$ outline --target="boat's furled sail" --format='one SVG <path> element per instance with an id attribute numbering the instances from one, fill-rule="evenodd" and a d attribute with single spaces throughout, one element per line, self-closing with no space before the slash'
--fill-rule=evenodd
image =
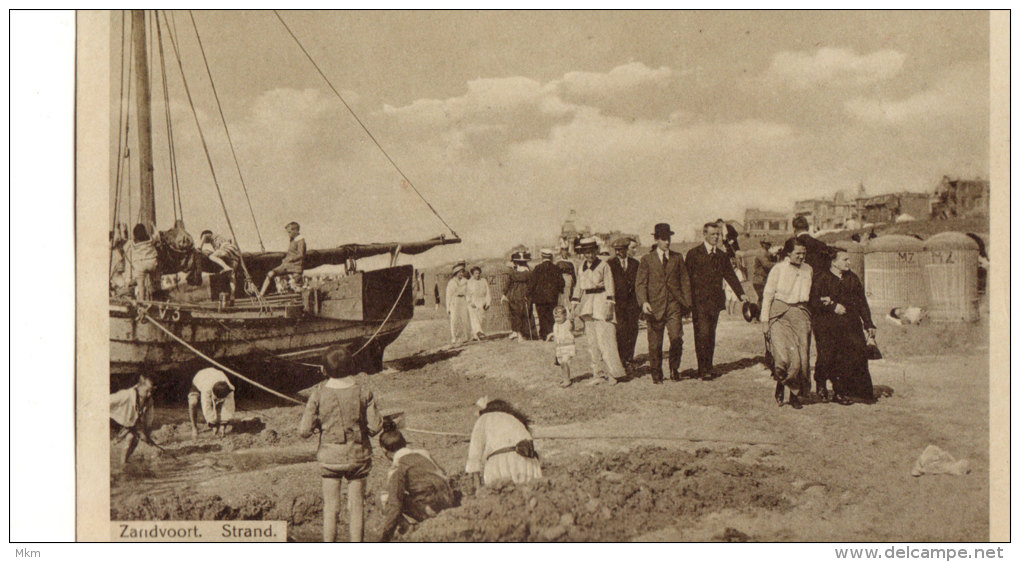
<path id="1" fill-rule="evenodd" d="M 304 261 L 304 269 L 311 269 L 324 265 L 341 265 L 352 259 L 359 259 L 391 253 L 397 251 L 402 254 L 414 255 L 422 253 L 437 246 L 460 243 L 460 239 L 440 236 L 428 240 L 400 243 L 395 242 L 363 244 L 347 244 L 328 249 L 313 249 L 307 251 Z M 254 276 L 258 276 L 256 272 L 265 272 L 279 265 L 284 257 L 285 252 L 244 252 L 244 261 Z"/>

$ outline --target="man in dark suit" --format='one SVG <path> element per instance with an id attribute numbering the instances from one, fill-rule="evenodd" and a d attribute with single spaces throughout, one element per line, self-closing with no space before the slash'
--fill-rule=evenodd
<path id="1" fill-rule="evenodd" d="M 536 307 L 538 316 L 540 340 L 544 341 L 553 328 L 553 310 L 557 305 L 565 284 L 562 272 L 553 262 L 553 252 L 544 248 L 541 252 L 542 262 L 536 266 L 531 275 L 528 291 L 529 299 Z"/>
<path id="2" fill-rule="evenodd" d="M 622 237 L 613 241 L 612 245 L 617 255 L 608 261 L 612 273 L 615 292 L 617 331 L 616 330 L 618 352 L 621 360 L 625 365 L 633 359 L 638 330 L 638 322 L 641 309 L 637 301 L 635 286 L 639 264 L 637 260 L 628 256 L 628 252 L 631 239 Z"/>
<path id="3" fill-rule="evenodd" d="M 685 262 L 690 277 L 693 296 L 693 318 L 695 338 L 695 350 L 697 355 L 699 376 L 705 379 L 711 378 L 715 343 L 715 335 L 719 314 L 725 307 L 726 300 L 722 282 L 726 281 L 743 303 L 749 301 L 736 275 L 729 257 L 725 250 L 718 247 L 721 230 L 717 223 L 713 222 L 703 225 L 704 243 L 692 248 L 687 254 Z"/>
<path id="4" fill-rule="evenodd" d="M 649 363 L 652 369 L 653 384 L 661 384 L 663 379 L 662 368 L 662 347 L 664 331 L 668 331 L 670 342 L 669 367 L 671 380 L 679 380 L 679 369 L 682 353 L 682 315 L 692 304 L 690 279 L 681 254 L 670 250 L 672 231 L 667 223 L 656 224 L 653 236 L 655 241 L 652 250 L 640 260 L 635 285 L 636 297 L 646 318 L 648 330 Z"/>
<path id="5" fill-rule="evenodd" d="M 827 244 L 811 236 L 809 232 L 810 228 L 808 220 L 803 216 L 797 216 L 792 221 L 792 225 L 794 229 L 794 237 L 807 249 L 807 255 L 805 261 L 812 269 L 812 277 L 816 276 L 824 271 L 828 271 L 830 264 L 829 253 L 829 249 Z"/>

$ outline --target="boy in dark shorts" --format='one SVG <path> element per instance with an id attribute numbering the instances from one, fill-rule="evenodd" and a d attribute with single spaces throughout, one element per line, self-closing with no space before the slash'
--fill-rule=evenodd
<path id="1" fill-rule="evenodd" d="M 365 479 L 370 472 L 372 455 L 370 438 L 382 430 L 382 422 L 372 392 L 350 377 L 353 372 L 351 357 L 344 347 L 331 347 L 323 357 L 323 370 L 328 378 L 314 387 L 299 424 L 299 432 L 302 437 L 309 437 L 318 429 L 319 441 L 317 454 L 322 478 L 323 502 L 323 542 L 335 542 L 337 521 L 340 508 L 341 479 L 349 480 L 348 499 L 351 542 L 362 542 L 363 536 Z"/>

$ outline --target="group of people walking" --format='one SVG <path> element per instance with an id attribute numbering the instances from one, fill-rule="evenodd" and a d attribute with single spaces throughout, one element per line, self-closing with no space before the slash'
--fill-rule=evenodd
<path id="1" fill-rule="evenodd" d="M 869 402 L 874 401 L 874 392 L 868 365 L 868 345 L 874 345 L 875 330 L 862 282 L 850 269 L 850 256 L 845 250 L 833 248 L 810 236 L 806 219 L 798 217 L 794 221 L 795 235 L 784 243 L 781 261 L 770 270 L 764 289 L 760 317 L 762 327 L 772 359 L 772 372 L 776 381 L 775 400 L 781 407 L 789 390 L 788 403 L 795 408 L 801 408 L 801 397 L 810 391 L 810 349 L 812 332 L 817 345 L 817 357 L 814 371 L 815 393 L 822 400 L 848 405 L 856 401 Z M 830 381 L 832 388 L 831 396 L 827 387 Z"/>
<path id="2" fill-rule="evenodd" d="M 648 361 L 654 385 L 664 382 L 664 363 L 673 382 L 682 379 L 679 369 L 683 351 L 682 317 L 691 314 L 698 378 L 709 380 L 718 376 L 714 363 L 718 320 L 729 299 L 752 306 L 735 266 L 735 238 L 724 222 L 716 221 L 702 225 L 703 242 L 683 254 L 670 249 L 674 233 L 666 222 L 655 225 L 652 250 L 638 260 L 630 255 L 633 240 L 624 236 L 609 243 L 615 255 L 600 249 L 596 238 L 582 238 L 573 245 L 581 260 L 572 260 L 567 248 L 561 248 L 558 261 L 551 250 L 542 250 L 542 261 L 531 271 L 528 252 L 515 252 L 511 257 L 513 267 L 502 300 L 508 304 L 513 338 L 551 340 L 556 343 L 556 360 L 565 374 L 561 386 L 571 385 L 568 362 L 575 352 L 573 331 L 566 328 L 576 319 L 582 324 L 591 360 L 592 383 L 617 384 L 633 366 L 639 319 L 644 318 L 647 327 Z M 810 392 L 810 350 L 813 333 L 819 351 L 814 372 L 818 397 L 844 404 L 873 398 L 866 356 L 868 343 L 874 340 L 874 329 L 861 281 L 849 268 L 849 254 L 809 236 L 806 218 L 794 219 L 795 235 L 784 244 L 777 265 L 765 258 L 755 260 L 747 276 L 755 288 L 770 366 L 777 381 L 776 401 L 799 409 L 804 392 Z M 489 288 L 479 268 L 473 268 L 471 281 L 463 280 L 464 262 L 457 264 L 446 293 L 454 342 L 479 336 L 482 315 L 492 305 Z M 664 361 L 663 350 L 667 336 L 669 351 Z M 470 324 L 471 333 L 458 327 Z"/>

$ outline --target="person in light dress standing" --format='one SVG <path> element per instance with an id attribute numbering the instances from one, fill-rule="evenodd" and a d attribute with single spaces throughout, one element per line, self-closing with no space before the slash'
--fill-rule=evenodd
<path id="1" fill-rule="evenodd" d="M 482 277 L 481 267 L 475 266 L 470 269 L 471 276 L 467 281 L 467 299 L 472 339 L 478 340 L 484 335 L 483 326 L 486 313 L 491 306 L 491 294 L 488 281 Z"/>
<path id="2" fill-rule="evenodd" d="M 468 341 L 472 337 L 469 333 L 470 323 L 469 309 L 467 296 L 468 290 L 468 281 L 465 275 L 465 262 L 458 262 L 452 269 L 453 275 L 447 284 L 446 293 L 446 309 L 449 317 L 452 343 L 454 345 Z"/>

